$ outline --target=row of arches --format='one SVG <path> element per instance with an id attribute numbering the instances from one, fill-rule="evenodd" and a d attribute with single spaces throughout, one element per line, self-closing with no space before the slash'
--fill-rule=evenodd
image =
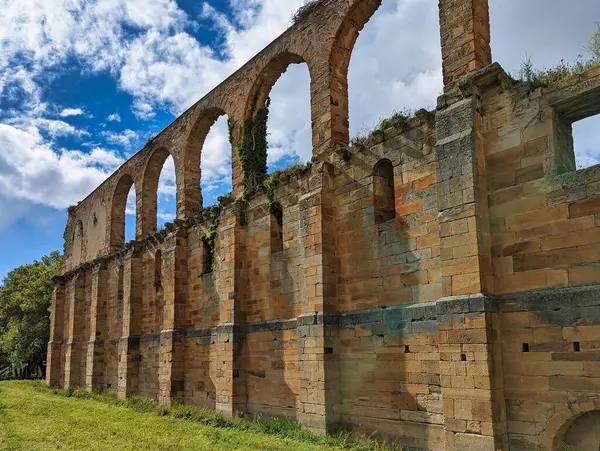
<path id="1" fill-rule="evenodd" d="M 201 105 L 192 114 L 192 126 L 184 132 L 187 137 L 172 148 L 167 145 L 149 149 L 142 164 L 135 164 L 130 174 L 127 166 L 119 173 L 107 206 L 107 247 L 113 250 L 121 249 L 125 242 L 135 238 L 140 239 L 150 235 L 173 216 L 182 219 L 203 207 L 203 193 L 208 200 L 214 200 L 216 195 L 210 182 L 230 180 L 226 185 L 239 189 L 245 186 L 259 184 L 268 172 L 279 168 L 277 163 L 294 163 L 298 159 L 306 161 L 316 152 L 317 147 L 334 142 L 348 144 L 350 136 L 348 88 L 348 76 L 351 57 L 360 32 L 380 6 L 383 0 L 355 0 L 340 24 L 335 38 L 317 36 L 317 40 L 327 39 L 332 41 L 318 43 L 329 49 L 329 55 L 296 48 L 296 44 L 284 44 L 291 50 L 278 53 L 265 64 L 252 84 L 242 105 L 238 105 L 240 99 L 219 99 L 218 89 L 213 103 L 221 106 L 202 109 Z M 297 121 L 290 138 L 280 132 L 260 137 L 254 132 L 263 130 L 256 123 L 269 105 L 270 97 L 274 98 L 267 120 L 283 121 L 292 114 Z M 305 106 L 301 107 L 295 102 L 278 104 L 277 86 L 280 78 L 282 91 L 304 91 Z M 212 161 L 203 161 L 211 130 L 220 128 L 219 151 L 212 154 Z M 161 196 L 169 197 L 169 190 L 174 191 L 175 202 L 167 205 L 167 209 L 160 208 Z M 161 179 L 166 167 L 172 169 L 171 184 L 162 184 Z M 253 142 L 244 155 L 241 151 L 245 140 Z M 258 149 L 256 144 L 262 138 L 265 142 L 265 149 Z M 389 206 L 381 218 L 389 217 L 393 208 Z M 230 161 L 229 170 L 223 171 L 223 160 Z M 295 81 L 304 78 L 306 84 L 300 87 Z M 223 139 L 226 130 L 229 139 Z M 291 152 L 296 160 L 289 158 Z M 270 146 L 266 153 L 267 140 Z M 206 182 L 201 190 L 201 181 Z M 394 8 L 391 1 L 388 8 Z"/>

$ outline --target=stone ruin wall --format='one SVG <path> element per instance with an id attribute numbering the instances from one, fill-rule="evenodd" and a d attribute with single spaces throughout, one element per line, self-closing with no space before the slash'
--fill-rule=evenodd
<path id="1" fill-rule="evenodd" d="M 587 449 L 598 449 L 600 422 L 600 166 L 575 172 L 571 123 L 600 112 L 600 70 L 594 69 L 555 86 L 533 90 L 512 80 L 497 64 L 491 64 L 487 0 L 440 0 L 440 22 L 445 89 L 434 112 L 420 110 L 406 126 L 376 133 L 360 145 L 348 146 L 347 67 L 358 33 L 381 2 L 373 0 L 327 0 L 174 122 L 81 203 L 69 210 L 63 273 L 56 281 L 48 355 L 47 384 L 116 391 L 120 397 L 142 394 L 166 406 L 177 400 L 234 415 L 289 417 L 320 433 L 348 429 L 384 436 L 414 450 L 559 450 L 562 441 Z M 290 63 L 307 63 L 310 72 L 314 155 L 312 166 L 280 180 L 272 194 L 260 189 L 251 196 L 243 196 L 253 174 L 242 165 L 237 151 L 248 115 L 263 106 L 271 88 Z M 202 144 L 213 122 L 226 113 L 232 125 L 233 196 L 216 210 L 202 210 L 199 167 Z M 177 181 L 177 221 L 156 233 L 156 195 L 161 166 L 169 155 L 174 157 Z M 137 196 L 137 240 L 124 246 L 124 218 L 127 193 L 134 184 Z M 215 225 L 214 211 L 219 217 L 212 261 L 203 239 Z M 282 219 L 269 212 L 268 203 L 280 203 Z"/>

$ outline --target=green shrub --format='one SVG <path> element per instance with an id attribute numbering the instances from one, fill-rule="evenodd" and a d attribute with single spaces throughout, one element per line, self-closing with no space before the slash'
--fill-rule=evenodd
<path id="1" fill-rule="evenodd" d="M 587 49 L 592 55 L 595 60 L 600 62 L 600 21 L 597 25 L 597 29 L 591 38 L 588 44 Z"/>

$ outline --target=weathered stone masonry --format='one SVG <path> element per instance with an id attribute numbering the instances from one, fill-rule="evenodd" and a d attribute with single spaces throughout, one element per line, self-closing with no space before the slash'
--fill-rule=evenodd
<path id="1" fill-rule="evenodd" d="M 119 396 L 143 395 L 166 405 L 178 400 L 235 415 L 291 417 L 319 433 L 351 428 L 387 436 L 414 450 L 556 450 L 563 441 L 586 450 L 599 447 L 600 402 L 600 166 L 575 172 L 571 123 L 600 112 L 600 70 L 593 70 L 555 86 L 532 91 L 511 79 L 491 58 L 487 0 L 440 0 L 440 26 L 445 87 L 435 112 L 419 111 L 406 126 L 378 132 L 361 145 L 348 146 L 347 68 L 358 33 L 380 4 L 378 0 L 326 0 L 173 123 L 70 212 L 65 234 L 65 263 L 54 292 L 47 378 L 49 386 L 79 386 L 94 390 L 115 390 Z M 291 63 L 306 63 L 310 71 L 314 159 L 310 168 L 279 181 L 274 191 L 247 190 L 246 179 L 261 180 L 237 155 L 249 117 L 262 108 L 275 81 Z M 227 113 L 231 125 L 234 194 L 216 209 L 201 209 L 200 156 L 204 139 L 215 119 Z M 156 233 L 156 192 L 161 166 L 169 155 L 174 157 L 177 181 L 177 221 Z M 137 194 L 137 240 L 124 246 L 124 218 L 127 193 L 133 184 Z M 281 206 L 282 218 L 269 212 L 272 201 Z M 213 248 L 205 238 L 216 228 Z"/>

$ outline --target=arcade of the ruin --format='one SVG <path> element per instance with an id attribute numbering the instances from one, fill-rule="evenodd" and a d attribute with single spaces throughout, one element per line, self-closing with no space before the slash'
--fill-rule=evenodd
<path id="1" fill-rule="evenodd" d="M 420 110 L 403 124 L 378 131 L 356 145 L 349 145 L 347 72 L 358 34 L 381 4 L 381 0 L 322 0 L 302 19 L 167 127 L 78 205 L 69 209 L 62 274 L 55 280 L 47 370 L 48 385 L 114 391 L 121 397 L 140 394 L 166 406 L 179 402 L 215 409 L 228 415 L 288 417 L 321 434 L 345 429 L 373 433 L 417 450 L 560 450 L 564 442 L 580 449 L 599 449 L 600 416 L 600 166 L 576 171 L 571 124 L 600 112 L 600 68 L 596 67 L 551 86 L 532 88 L 512 79 L 491 57 L 488 0 L 439 0 L 444 89 L 434 111 Z M 260 121 L 272 87 L 291 63 L 309 67 L 313 154 L 312 164 L 264 186 L 267 139 Z M 216 119 L 228 117 L 232 150 L 232 195 L 213 208 L 202 208 L 200 161 L 204 141 Z M 175 162 L 178 219 L 157 231 L 157 195 L 160 172 L 169 155 Z M 134 186 L 136 197 L 136 240 L 125 244 L 125 216 L 128 191 Z"/>

